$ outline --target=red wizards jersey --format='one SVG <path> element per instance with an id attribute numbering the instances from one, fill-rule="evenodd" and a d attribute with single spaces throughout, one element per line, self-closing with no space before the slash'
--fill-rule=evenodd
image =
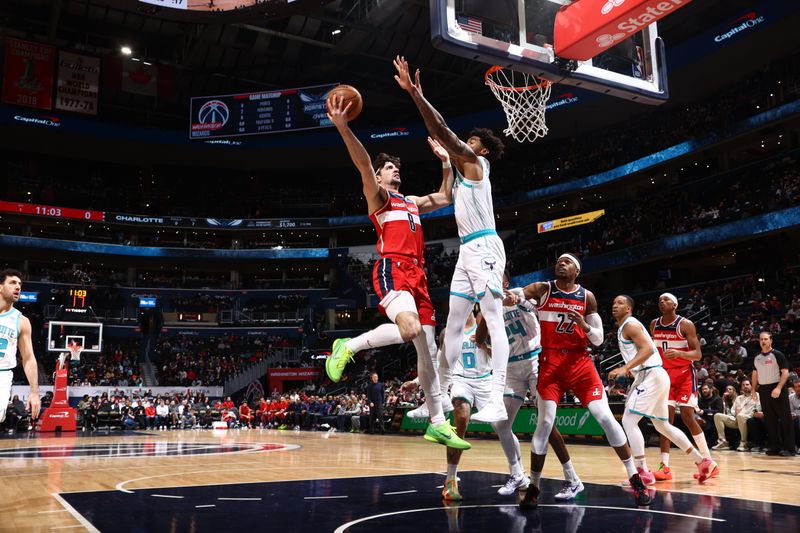
<path id="1" fill-rule="evenodd" d="M 586 310 L 586 289 L 579 285 L 571 292 L 564 292 L 558 288 L 555 281 L 550 281 L 548 293 L 537 306 L 539 320 L 541 328 L 541 345 L 544 350 L 564 350 L 585 352 L 588 340 L 586 332 L 568 317 L 567 312 L 574 311 L 585 316 Z"/>
<path id="2" fill-rule="evenodd" d="M 684 368 L 692 365 L 692 361 L 682 358 L 668 359 L 664 356 L 666 351 L 672 349 L 680 351 L 689 351 L 689 344 L 685 337 L 681 334 L 680 325 L 684 317 L 677 315 L 675 320 L 670 325 L 662 325 L 662 318 L 658 318 L 655 323 L 653 330 L 653 339 L 662 358 L 664 369 Z"/>
<path id="3" fill-rule="evenodd" d="M 419 265 L 424 264 L 424 239 L 417 204 L 400 194 L 388 191 L 387 203 L 369 216 L 378 234 L 377 250 L 381 256 L 388 255 L 398 255 L 417 260 Z"/>

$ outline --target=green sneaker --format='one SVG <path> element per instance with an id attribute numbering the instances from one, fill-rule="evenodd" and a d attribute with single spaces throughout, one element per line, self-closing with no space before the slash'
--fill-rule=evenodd
<path id="1" fill-rule="evenodd" d="M 460 493 L 458 488 L 457 479 L 452 479 L 446 481 L 442 491 L 442 496 L 443 500 L 448 501 L 460 501 L 463 499 Z"/>
<path id="2" fill-rule="evenodd" d="M 345 342 L 350 338 L 342 338 L 334 340 L 331 354 L 326 360 L 325 366 L 328 377 L 336 384 L 340 381 L 343 371 L 348 362 L 353 362 L 354 353 L 345 346 Z"/>
<path id="3" fill-rule="evenodd" d="M 455 428 L 446 421 L 438 425 L 429 424 L 424 435 L 424 439 L 433 442 L 439 443 L 455 449 L 466 450 L 471 448 L 471 445 L 456 434 L 454 430 Z"/>

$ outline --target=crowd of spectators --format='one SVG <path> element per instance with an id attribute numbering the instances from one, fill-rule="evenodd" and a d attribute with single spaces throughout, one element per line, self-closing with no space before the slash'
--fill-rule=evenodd
<path id="1" fill-rule="evenodd" d="M 171 386 L 175 385 L 186 386 L 221 385 L 227 378 L 240 372 L 247 366 L 260 360 L 269 355 L 273 350 L 281 348 L 298 348 L 298 344 L 287 337 L 275 335 L 248 337 L 231 335 L 204 338 L 185 335 L 161 339 L 155 357 L 158 369 L 157 378 L 160 385 Z"/>
<path id="2" fill-rule="evenodd" d="M 705 178 L 641 198 L 631 203 L 608 209 L 605 215 L 588 226 L 551 234 L 537 234 L 526 228 L 511 235 L 505 242 L 515 272 L 524 272 L 544 268 L 550 258 L 557 257 L 564 252 L 579 252 L 581 257 L 615 251 L 669 236 L 693 232 L 703 228 L 740 220 L 766 212 L 800 205 L 800 173 L 795 159 L 788 156 L 741 172 L 733 172 Z"/>
<path id="3" fill-rule="evenodd" d="M 140 343 L 138 339 L 120 339 L 106 338 L 103 347 L 102 353 L 96 354 L 83 352 L 80 356 L 80 361 L 70 362 L 68 382 L 70 386 L 113 386 L 118 387 L 139 386 L 143 384 L 139 361 L 139 355 Z M 57 358 L 53 356 L 43 357 L 44 353 L 39 353 L 39 365 L 47 369 L 44 374 L 47 378 L 47 383 L 52 384 Z"/>

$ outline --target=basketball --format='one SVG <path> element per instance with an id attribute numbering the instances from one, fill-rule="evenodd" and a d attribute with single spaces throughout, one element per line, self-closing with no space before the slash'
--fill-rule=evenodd
<path id="1" fill-rule="evenodd" d="M 326 103 L 329 109 L 330 105 L 330 101 L 333 96 L 341 96 L 343 99 L 343 106 L 346 106 L 349 102 L 353 102 L 347 113 L 346 117 L 348 121 L 354 120 L 361 112 L 363 105 L 363 101 L 361 95 L 357 89 L 349 85 L 339 85 L 330 91 L 327 97 Z"/>

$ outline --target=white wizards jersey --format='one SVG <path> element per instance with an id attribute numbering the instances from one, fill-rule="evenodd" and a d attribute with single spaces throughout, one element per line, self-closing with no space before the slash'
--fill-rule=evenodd
<path id="1" fill-rule="evenodd" d="M 0 315 L 0 370 L 6 370 L 16 367 L 17 361 L 17 348 L 19 333 L 19 323 L 22 315 L 19 310 L 13 308 L 10 310 Z"/>
<path id="2" fill-rule="evenodd" d="M 487 378 L 491 376 L 492 368 L 492 363 L 490 355 L 484 350 L 476 345 L 476 343 L 469 338 L 476 332 L 476 325 L 464 332 L 461 350 L 461 356 L 457 361 L 451 370 L 454 378 L 461 378 L 474 379 Z"/>
<path id="3" fill-rule="evenodd" d="M 522 300 L 518 305 L 503 308 L 503 314 L 509 346 L 509 363 L 530 358 L 536 350 L 541 349 L 541 331 L 536 312 L 535 305 L 526 300 Z"/>
<path id="4" fill-rule="evenodd" d="M 465 179 L 458 170 L 454 168 L 455 178 L 453 186 L 453 202 L 459 237 L 463 239 L 481 232 L 485 234 L 495 234 L 495 219 L 493 207 L 491 185 L 489 178 L 489 162 L 483 157 L 479 156 L 478 159 L 483 169 L 483 179 L 479 181 L 473 181 Z"/>
<path id="5" fill-rule="evenodd" d="M 642 364 L 630 370 L 635 371 L 662 366 L 662 360 L 653 341 L 642 323 L 632 316 L 630 316 L 621 324 L 617 332 L 617 337 L 620 350 L 623 360 L 627 363 L 633 359 L 636 355 L 638 350 L 632 340 L 627 340 L 623 338 L 623 329 L 627 323 L 633 323 L 635 327 L 641 328 L 645 333 L 652 350 L 652 355 L 645 360 Z"/>

